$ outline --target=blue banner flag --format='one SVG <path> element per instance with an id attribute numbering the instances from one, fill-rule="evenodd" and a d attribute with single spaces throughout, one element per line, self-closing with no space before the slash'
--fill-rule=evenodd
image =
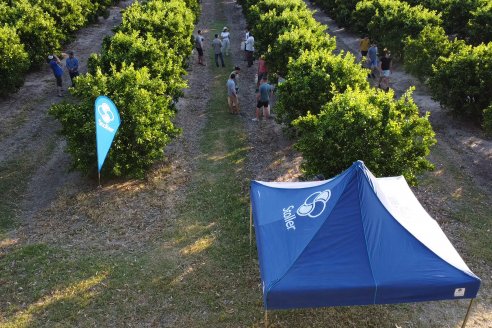
<path id="1" fill-rule="evenodd" d="M 114 103 L 106 96 L 99 96 L 95 102 L 95 113 L 96 135 L 96 139 L 98 163 L 98 172 L 100 172 L 115 135 L 120 125 L 120 118 L 119 113 Z"/>

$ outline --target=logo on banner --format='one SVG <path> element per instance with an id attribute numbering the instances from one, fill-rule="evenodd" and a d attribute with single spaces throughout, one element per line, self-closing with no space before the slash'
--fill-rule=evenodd
<path id="1" fill-rule="evenodd" d="M 101 127 L 105 129 L 109 132 L 114 132 L 114 128 L 113 128 L 108 124 L 113 121 L 115 117 L 108 103 L 101 103 L 97 108 L 97 110 L 100 116 L 100 119 L 98 123 Z"/>
<path id="2" fill-rule="evenodd" d="M 291 205 L 283 209 L 283 216 L 284 220 L 287 230 L 296 230 L 295 224 L 296 214 L 300 216 L 306 216 L 312 218 L 317 218 L 325 211 L 326 205 L 329 200 L 331 196 L 331 190 L 327 189 L 328 190 L 320 191 L 316 192 L 307 197 L 303 204 L 297 208 L 298 209 L 294 212 L 295 205 Z"/>

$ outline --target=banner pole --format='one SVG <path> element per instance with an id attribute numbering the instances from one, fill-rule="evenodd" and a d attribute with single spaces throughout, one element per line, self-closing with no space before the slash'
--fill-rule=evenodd
<path id="1" fill-rule="evenodd" d="M 469 317 L 470 312 L 474 299 L 473 297 L 470 301 L 467 311 L 467 312 L 464 319 L 462 326 L 462 328 L 465 328 L 467 322 Z"/>
<path id="2" fill-rule="evenodd" d="M 268 312 L 269 311 L 265 310 L 265 319 L 264 317 L 265 324 L 265 328 L 269 327 L 268 326 Z"/>
<path id="3" fill-rule="evenodd" d="M 98 171 L 98 188 L 101 188 L 101 182 L 100 175 L 100 171 Z"/>

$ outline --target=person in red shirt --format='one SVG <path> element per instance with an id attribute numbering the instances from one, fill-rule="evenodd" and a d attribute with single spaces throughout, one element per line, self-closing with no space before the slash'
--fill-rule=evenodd
<path id="1" fill-rule="evenodd" d="M 257 84 L 257 88 L 259 87 L 261 80 L 262 82 L 263 77 L 267 77 L 268 73 L 268 69 L 266 63 L 264 54 L 263 56 L 262 54 L 258 62 L 258 73 Z"/>

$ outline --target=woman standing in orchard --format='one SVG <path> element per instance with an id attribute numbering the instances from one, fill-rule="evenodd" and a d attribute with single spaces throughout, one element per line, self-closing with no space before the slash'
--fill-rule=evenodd
<path id="1" fill-rule="evenodd" d="M 229 31 L 227 27 L 224 27 L 222 32 L 221 33 L 221 37 L 223 46 L 222 48 L 222 52 L 225 56 L 229 56 L 230 42 L 230 35 Z"/>

